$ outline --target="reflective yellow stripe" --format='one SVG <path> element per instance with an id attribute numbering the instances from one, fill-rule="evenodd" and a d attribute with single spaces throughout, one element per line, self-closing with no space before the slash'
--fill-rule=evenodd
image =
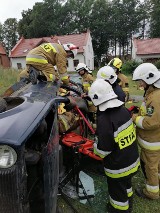
<path id="1" fill-rule="evenodd" d="M 132 187 L 129 189 L 127 189 L 127 196 L 130 197 L 134 194 L 133 193 Z"/>
<path id="2" fill-rule="evenodd" d="M 97 148 L 97 144 L 95 142 L 94 145 L 94 153 L 102 158 L 102 159 L 107 156 L 107 155 L 111 153 L 111 152 L 104 151 L 100 150 Z"/>
<path id="3" fill-rule="evenodd" d="M 146 114 L 146 104 L 143 100 L 141 107 L 140 105 L 140 114 L 141 116 L 145 116 Z"/>
<path id="4" fill-rule="evenodd" d="M 129 93 L 129 88 L 125 87 L 126 88 L 122 88 L 123 91 Z"/>
<path id="5" fill-rule="evenodd" d="M 133 195 L 133 191 L 129 193 L 127 193 L 128 197 L 131 197 Z"/>
<path id="6" fill-rule="evenodd" d="M 83 83 L 83 87 L 90 87 L 90 84 L 88 83 Z"/>
<path id="7" fill-rule="evenodd" d="M 140 116 L 137 116 L 136 119 L 135 124 L 136 122 L 136 124 L 139 128 L 144 129 L 142 124 L 143 122 L 144 117 Z"/>
<path id="8" fill-rule="evenodd" d="M 59 116 L 61 119 L 61 121 L 63 122 L 66 132 L 69 128 L 69 126 L 67 121 L 64 117 L 63 115 L 59 115 Z"/>
<path id="9" fill-rule="evenodd" d="M 114 132 L 114 138 L 116 138 L 118 134 L 129 127 L 132 123 L 132 119 L 131 119 L 128 121 L 117 129 L 118 130 Z"/>
<path id="10" fill-rule="evenodd" d="M 26 58 L 26 62 L 35 62 L 45 64 L 49 63 L 48 62 L 46 59 L 32 58 Z"/>
<path id="11" fill-rule="evenodd" d="M 66 75 L 62 77 L 61 80 L 65 80 L 68 79 L 68 75 Z"/>
<path id="12" fill-rule="evenodd" d="M 146 184 L 146 190 L 153 193 L 158 193 L 159 191 L 159 186 L 151 186 Z"/>
<path id="13" fill-rule="evenodd" d="M 108 176 L 112 178 L 119 178 L 127 176 L 137 171 L 139 166 L 140 166 L 140 164 L 139 157 L 136 162 L 128 167 L 122 169 L 116 170 L 112 170 L 105 168 L 105 174 Z"/>
<path id="14" fill-rule="evenodd" d="M 128 201 L 126 202 L 119 202 L 114 200 L 110 197 L 109 197 L 111 205 L 116 209 L 123 210 L 128 210 L 129 206 Z"/>
<path id="15" fill-rule="evenodd" d="M 51 81 L 55 81 L 55 75 L 51 74 L 49 74 L 50 79 Z"/>
<path id="16" fill-rule="evenodd" d="M 94 153 L 103 159 L 105 156 L 99 153 L 95 147 L 94 149 Z"/>
<path id="17" fill-rule="evenodd" d="M 121 149 L 125 148 L 129 146 L 135 141 L 136 137 L 136 133 L 133 123 L 130 123 L 132 124 L 125 129 L 118 133 L 116 137 L 115 136 L 115 140 L 118 144 L 120 149 Z M 116 135 L 115 132 L 114 135 Z"/>
<path id="18" fill-rule="evenodd" d="M 41 45 L 40 45 L 43 49 L 45 52 L 51 52 L 49 51 L 53 50 L 53 52 L 57 52 L 55 48 L 54 48 L 52 44 L 48 43 L 46 43 Z"/>
<path id="19" fill-rule="evenodd" d="M 152 143 L 154 142 L 149 142 L 145 141 L 138 136 L 137 138 L 140 146 L 148 150 L 160 150 L 160 142 L 156 142 Z"/>
<path id="20" fill-rule="evenodd" d="M 93 102 L 91 101 L 87 101 L 88 105 L 88 106 L 92 106 L 93 104 Z"/>
<path id="21" fill-rule="evenodd" d="M 110 76 L 105 74 L 106 73 L 101 72 L 100 75 L 102 78 L 107 79 L 105 78 L 109 79 Z"/>

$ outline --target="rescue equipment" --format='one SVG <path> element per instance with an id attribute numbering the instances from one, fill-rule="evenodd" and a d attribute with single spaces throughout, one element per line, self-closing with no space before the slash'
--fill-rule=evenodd
<path id="1" fill-rule="evenodd" d="M 88 156 L 94 159 L 102 161 L 100 160 L 102 160 L 99 156 L 95 155 L 93 151 L 93 147 L 94 141 L 87 138 L 81 137 L 83 136 L 76 134 L 78 133 L 71 132 L 67 134 L 62 138 L 62 143 L 67 146 L 70 147 L 76 147 L 78 148 L 78 152 Z"/>

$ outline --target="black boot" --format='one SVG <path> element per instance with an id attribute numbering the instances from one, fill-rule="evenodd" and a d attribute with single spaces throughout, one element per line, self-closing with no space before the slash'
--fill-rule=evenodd
<path id="1" fill-rule="evenodd" d="M 143 192 L 142 188 L 139 188 L 135 189 L 135 194 L 139 197 L 145 199 L 149 199 Z"/>
<path id="2" fill-rule="evenodd" d="M 31 66 L 29 70 L 29 79 L 33 85 L 36 84 L 37 84 L 37 79 L 39 75 L 39 71 L 38 71 L 33 67 Z"/>

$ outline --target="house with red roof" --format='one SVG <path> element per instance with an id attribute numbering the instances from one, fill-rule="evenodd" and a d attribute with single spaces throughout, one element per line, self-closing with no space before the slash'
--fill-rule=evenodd
<path id="1" fill-rule="evenodd" d="M 0 45 L 0 66 L 6 67 L 4 68 L 10 67 L 10 61 L 6 53 L 6 51 L 3 45 L 2 44 L 1 42 Z"/>
<path id="2" fill-rule="evenodd" d="M 155 62 L 155 61 L 160 59 L 160 38 L 146 39 L 141 39 L 133 38 L 132 56 L 132 59 L 136 60 L 140 62 Z"/>
<path id="3" fill-rule="evenodd" d="M 67 67 L 68 71 L 75 71 L 75 67 L 76 67 L 78 63 L 85 63 L 92 71 L 94 68 L 94 55 L 92 43 L 92 40 L 89 29 L 87 32 L 76 34 L 67 35 L 61 36 L 55 36 L 39 38 L 25 39 L 23 36 L 13 48 L 10 53 L 10 57 L 11 63 L 12 68 L 21 69 L 25 68 L 26 64 L 25 60 L 26 56 L 30 50 L 44 43 L 50 42 L 51 43 L 59 42 L 62 44 L 68 43 L 72 43 L 77 46 L 79 47 L 77 56 L 73 59 L 69 58 L 67 60 Z"/>

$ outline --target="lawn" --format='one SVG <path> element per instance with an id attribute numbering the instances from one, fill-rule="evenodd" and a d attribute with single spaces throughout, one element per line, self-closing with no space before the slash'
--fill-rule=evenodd
<path id="1" fill-rule="evenodd" d="M 13 69 L 3 69 L 1 66 L 0 69 L 0 94 L 4 94 L 3 93 L 6 89 L 17 81 L 19 71 L 17 71 Z"/>
<path id="2" fill-rule="evenodd" d="M 91 176 L 94 180 L 95 190 L 95 196 L 92 200 L 92 207 L 90 207 L 87 202 L 85 205 L 80 203 L 79 200 L 69 199 L 70 201 L 75 207 L 79 213 L 106 213 L 106 204 L 108 200 L 107 188 L 106 177 L 102 175 L 101 175 L 95 171 L 91 171 L 91 169 L 88 169 L 84 168 L 86 173 Z M 153 200 L 155 201 L 145 200 L 141 199 L 135 195 L 134 196 L 134 202 L 133 213 L 156 213 L 160 212 L 160 200 Z M 17 81 L 18 73 L 20 72 L 10 69 L 4 69 L 0 68 L 0 94 L 4 94 L 2 93 L 10 86 Z M 131 80 L 131 76 L 127 76 L 129 77 L 130 95 L 143 96 L 144 91 L 137 89 L 137 84 Z M 135 189 L 138 185 L 143 186 L 144 186 L 144 179 L 142 174 L 141 169 L 133 179 L 133 189 Z M 61 212 L 64 213 L 71 213 L 73 212 L 69 206 L 67 204 L 62 198 L 61 195 L 58 199 L 58 203 L 61 208 Z M 141 102 L 132 102 L 126 104 L 126 108 L 134 104 L 140 106 Z M 91 168 L 94 165 L 92 164 Z"/>

